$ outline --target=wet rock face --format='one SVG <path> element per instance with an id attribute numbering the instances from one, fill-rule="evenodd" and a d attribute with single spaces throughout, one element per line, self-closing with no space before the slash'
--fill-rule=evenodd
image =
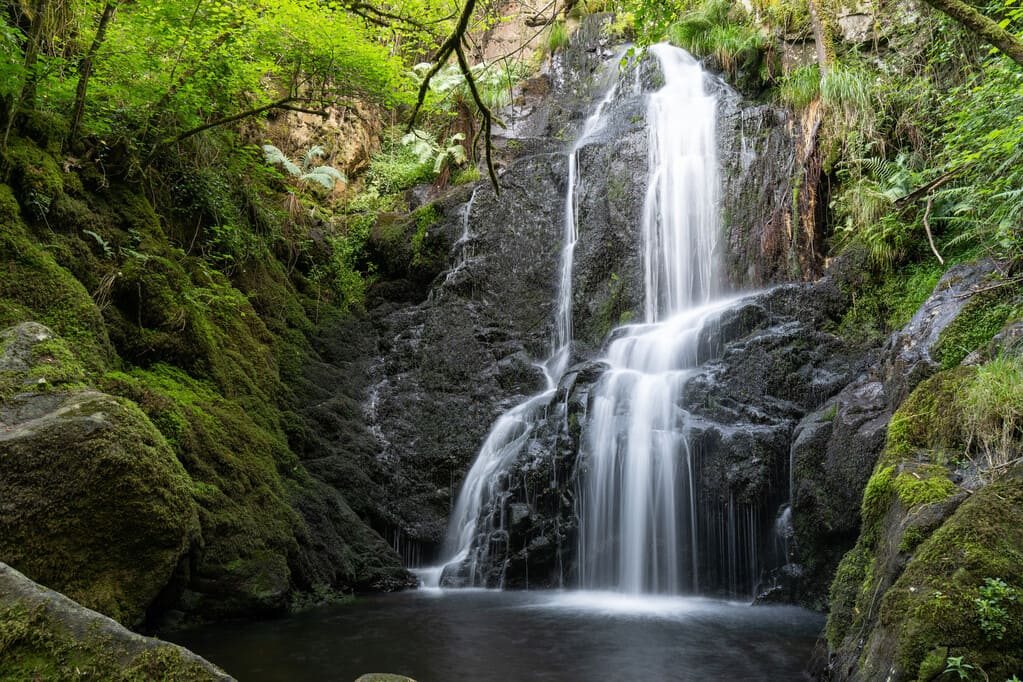
<path id="1" fill-rule="evenodd" d="M 772 531 L 778 511 L 788 500 L 788 459 L 793 430 L 802 417 L 853 379 L 858 360 L 835 336 L 818 331 L 842 311 L 841 297 L 832 285 L 825 283 L 816 286 L 798 285 L 784 287 L 744 300 L 705 328 L 701 342 L 702 366 L 688 382 L 677 407 L 685 413 L 695 476 L 694 489 L 700 511 L 697 532 L 701 592 L 748 595 L 770 578 L 767 570 L 786 563 L 783 541 L 776 543 Z M 588 466 L 579 441 L 592 412 L 591 395 L 604 370 L 603 363 L 588 361 L 575 366 L 566 374 L 535 436 L 503 481 L 502 490 L 481 514 L 491 522 L 479 524 L 478 544 L 487 546 L 486 566 L 479 571 L 488 585 L 522 588 L 572 585 L 577 575 L 578 492 Z M 728 538 L 732 535 L 749 539 L 740 547 L 733 546 Z M 453 570 L 448 582 L 458 584 L 458 570 Z"/>
<path id="2" fill-rule="evenodd" d="M 794 485 L 792 496 L 795 551 L 791 558 L 803 576 L 799 599 L 806 605 L 821 608 L 826 602 L 828 588 L 836 566 L 844 553 L 852 547 L 859 532 L 862 492 L 885 445 L 888 424 L 896 408 L 917 385 L 940 369 L 940 363 L 932 356 L 942 333 L 968 305 L 974 290 L 994 268 L 989 261 L 952 267 L 937 284 L 933 293 L 902 330 L 894 333 L 871 361 L 863 365 L 859 376 L 817 410 L 807 415 L 797 426 L 790 454 Z"/>
<path id="3" fill-rule="evenodd" d="M 619 72 L 617 52 L 602 43 L 600 24 L 607 19 L 595 15 L 586 19 L 571 48 L 551 63 L 545 76 L 528 84 L 514 106 L 502 116 L 509 125 L 496 141 L 502 189 L 500 197 L 486 184 L 436 202 L 442 219 L 430 229 L 430 238 L 443 257 L 427 272 L 400 281 L 400 268 L 379 288 L 367 316 L 336 330 L 338 342 L 324 337 L 325 355 L 341 359 L 350 367 L 348 401 L 338 407 L 353 426 L 347 445 L 324 444 L 329 456 L 311 456 L 308 466 L 322 478 L 342 488 L 358 515 L 368 519 L 411 561 L 428 561 L 444 536 L 446 521 L 464 476 L 497 416 L 544 387 L 543 373 L 534 365 L 551 352 L 564 224 L 568 153 L 588 117 L 612 84 L 618 88 L 601 125 L 577 152 L 576 210 L 578 233 L 573 272 L 574 362 L 581 364 L 561 384 L 566 409 L 552 408 L 549 426 L 530 448 L 530 454 L 508 481 L 511 525 L 480 541 L 495 545 L 493 555 L 509 558 L 508 585 L 555 585 L 571 572 L 564 549 L 574 543 L 574 476 L 580 421 L 585 418 L 586 395 L 600 372 L 584 363 L 598 356 L 610 329 L 641 316 L 644 288 L 640 230 L 647 177 L 646 94 L 661 85 L 653 59 Z M 760 500 L 787 449 L 779 444 L 806 410 L 836 391 L 845 371 L 822 360 L 830 340 L 818 352 L 798 305 L 776 294 L 757 303 L 752 323 L 741 317 L 725 319 L 707 357 L 721 357 L 725 346 L 748 359 L 740 370 L 716 365 L 692 392 L 720 408 L 705 431 L 709 462 L 719 450 L 734 453 L 724 467 L 707 466 L 709 495 L 728 499 L 721 486 L 745 487 L 739 497 Z M 725 258 L 738 286 L 784 280 L 786 240 L 775 254 L 757 230 L 784 211 L 792 154 L 785 140 L 788 121 L 774 109 L 748 108 L 722 82 L 711 83 L 720 92 L 722 167 L 742 169 L 727 177 L 723 195 L 730 220 L 729 251 Z M 731 381 L 769 396 L 762 407 L 742 407 L 724 394 Z M 757 446 L 736 435 L 726 419 L 757 425 Z M 741 452 L 752 447 L 765 450 L 755 467 L 740 464 Z M 343 340 L 358 337 L 359 358 L 344 360 Z M 769 165 L 773 173 L 766 189 L 759 178 Z M 773 369 L 764 362 L 776 356 L 789 359 Z M 758 374 L 756 385 L 743 378 L 742 372 Z M 494 582 L 504 572 L 494 564 Z"/>
<path id="4" fill-rule="evenodd" d="M 643 99 L 616 70 L 615 53 L 599 45 L 600 16 L 585 24 L 582 35 L 592 49 L 576 46 L 554 60 L 543 87 L 529 86 L 543 97 L 526 96 L 505 118 L 510 126 L 498 141 L 501 195 L 485 183 L 435 203 L 442 219 L 430 229 L 431 239 L 450 255 L 436 266 L 429 287 L 393 282 L 377 288 L 367 317 L 338 330 L 338 343 L 323 338 L 329 356 L 344 356 L 341 340 L 357 337 L 362 359 L 347 361 L 357 377 L 350 395 L 361 398 L 363 428 L 348 450 L 357 452 L 368 478 L 341 464 L 342 456 L 309 466 L 319 474 L 329 469 L 327 481 L 360 481 L 369 495 L 345 492 L 356 511 L 411 555 L 419 552 L 423 561 L 443 538 L 448 514 L 462 480 L 492 424 L 501 413 L 544 387 L 543 372 L 535 365 L 551 352 L 563 240 L 568 153 L 571 141 L 611 83 L 621 80 L 622 98 L 613 104 L 609 122 L 579 154 L 580 175 L 599 180 L 580 184 L 577 204 L 580 238 L 574 275 L 576 331 L 581 340 L 579 353 L 594 352 L 611 325 L 638 306 L 642 283 L 636 235 L 646 171 L 646 134 Z"/>
<path id="5" fill-rule="evenodd" d="M 729 281 L 738 288 L 751 288 L 810 278 L 816 273 L 806 270 L 806 263 L 816 261 L 812 246 L 806 244 L 798 226 L 799 218 L 792 213 L 793 183 L 798 170 L 796 157 L 799 126 L 785 110 L 767 105 L 751 105 L 726 86 L 719 86 L 721 110 L 718 129 L 722 180 L 721 217 L 725 245 L 724 260 Z"/>

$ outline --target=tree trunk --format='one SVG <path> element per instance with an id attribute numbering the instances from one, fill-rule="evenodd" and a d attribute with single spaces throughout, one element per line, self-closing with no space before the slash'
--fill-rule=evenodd
<path id="1" fill-rule="evenodd" d="M 928 4 L 943 12 L 961 24 L 977 36 L 995 47 L 1019 65 L 1023 67 L 1023 41 L 991 19 L 983 15 L 973 7 L 961 0 L 925 0 Z"/>
<path id="2" fill-rule="evenodd" d="M 87 53 L 80 62 L 79 71 L 79 78 L 76 90 L 76 95 L 72 112 L 70 128 L 66 143 L 67 148 L 71 148 L 75 144 L 84 114 L 85 104 L 88 84 L 91 74 L 94 58 L 104 41 L 107 28 L 115 13 L 119 0 L 106 3 L 94 38 Z"/>

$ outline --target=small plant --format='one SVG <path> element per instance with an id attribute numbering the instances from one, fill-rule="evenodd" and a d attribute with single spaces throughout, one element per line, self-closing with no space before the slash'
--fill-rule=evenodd
<path id="1" fill-rule="evenodd" d="M 438 174 L 447 167 L 455 167 L 466 164 L 467 159 L 465 149 L 461 143 L 465 138 L 464 134 L 458 133 L 451 136 L 442 144 L 438 144 L 429 133 L 416 129 L 403 136 L 401 143 L 410 147 L 421 165 L 433 164 L 433 174 Z"/>
<path id="2" fill-rule="evenodd" d="M 989 469 L 1000 466 L 1012 458 L 1012 453 L 1016 452 L 1016 445 L 1023 436 L 1023 393 L 1019 390 L 1023 382 L 1023 362 L 1018 358 L 998 357 L 979 367 L 976 377 L 967 389 L 964 402 L 964 414 L 972 443 L 983 453 Z"/>
<path id="3" fill-rule="evenodd" d="M 552 55 L 556 54 L 560 50 L 568 46 L 570 42 L 569 34 L 566 26 L 563 21 L 557 20 L 552 23 L 547 38 L 546 47 L 548 52 Z"/>
<path id="4" fill-rule="evenodd" d="M 959 679 L 969 679 L 970 671 L 974 669 L 974 666 L 963 662 L 963 656 L 954 657 L 950 656 L 946 660 L 946 669 L 942 672 L 945 674 L 954 673 L 958 675 Z"/>
<path id="5" fill-rule="evenodd" d="M 1002 640 L 1007 630 L 1006 622 L 1008 618 L 1008 612 L 1005 607 L 1005 602 L 1014 602 L 1018 599 L 1017 590 L 998 578 L 985 578 L 985 584 L 979 588 L 980 597 L 973 600 L 984 636 L 989 641 Z"/>
<path id="6" fill-rule="evenodd" d="M 818 64 L 811 64 L 794 70 L 786 75 L 779 84 L 778 91 L 778 99 L 794 110 L 799 110 L 808 107 L 820 94 L 820 73 Z"/>

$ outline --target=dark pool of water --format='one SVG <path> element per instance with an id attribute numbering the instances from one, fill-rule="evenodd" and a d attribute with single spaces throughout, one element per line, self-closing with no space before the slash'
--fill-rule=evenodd
<path id="1" fill-rule="evenodd" d="M 366 672 L 391 672 L 409 676 L 421 682 L 494 682 L 541 681 L 603 682 L 689 680 L 803 680 L 803 670 L 824 620 L 818 615 L 792 607 L 761 607 L 697 598 L 636 598 L 604 593 L 456 591 L 422 591 L 360 598 L 351 604 L 317 609 L 277 621 L 217 626 L 181 633 L 169 637 L 213 661 L 243 682 L 332 680 L 349 682 Z"/>

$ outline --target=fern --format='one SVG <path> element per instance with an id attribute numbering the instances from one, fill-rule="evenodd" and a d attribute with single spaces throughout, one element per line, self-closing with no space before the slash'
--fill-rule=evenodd
<path id="1" fill-rule="evenodd" d="M 426 164 L 431 162 L 439 152 L 439 148 L 430 135 L 425 131 L 418 129 L 414 129 L 401 138 L 401 143 L 410 148 L 420 164 Z"/>
<path id="2" fill-rule="evenodd" d="M 301 175 L 301 169 L 289 159 L 280 149 L 273 145 L 269 144 L 264 144 L 262 148 L 266 162 L 272 165 L 282 165 L 290 175 L 297 177 Z"/>
<path id="3" fill-rule="evenodd" d="M 325 157 L 326 153 L 323 147 L 318 145 L 315 145 L 306 151 L 302 156 L 302 171 L 308 171 L 312 167 L 316 160 Z"/>
<path id="4" fill-rule="evenodd" d="M 345 175 L 335 168 L 328 166 L 318 166 L 303 174 L 299 179 L 302 181 L 314 182 L 321 186 L 328 191 L 332 191 L 337 182 L 347 183 L 347 179 Z"/>
<path id="5" fill-rule="evenodd" d="M 314 183 L 331 192 L 338 182 L 346 183 L 347 179 L 343 173 L 335 168 L 324 165 L 312 167 L 316 160 L 326 156 L 325 150 L 322 146 L 316 145 L 305 151 L 301 158 L 301 168 L 291 160 L 276 146 L 266 143 L 262 148 L 265 160 L 270 164 L 283 166 L 287 172 L 301 184 L 308 182 Z"/>

